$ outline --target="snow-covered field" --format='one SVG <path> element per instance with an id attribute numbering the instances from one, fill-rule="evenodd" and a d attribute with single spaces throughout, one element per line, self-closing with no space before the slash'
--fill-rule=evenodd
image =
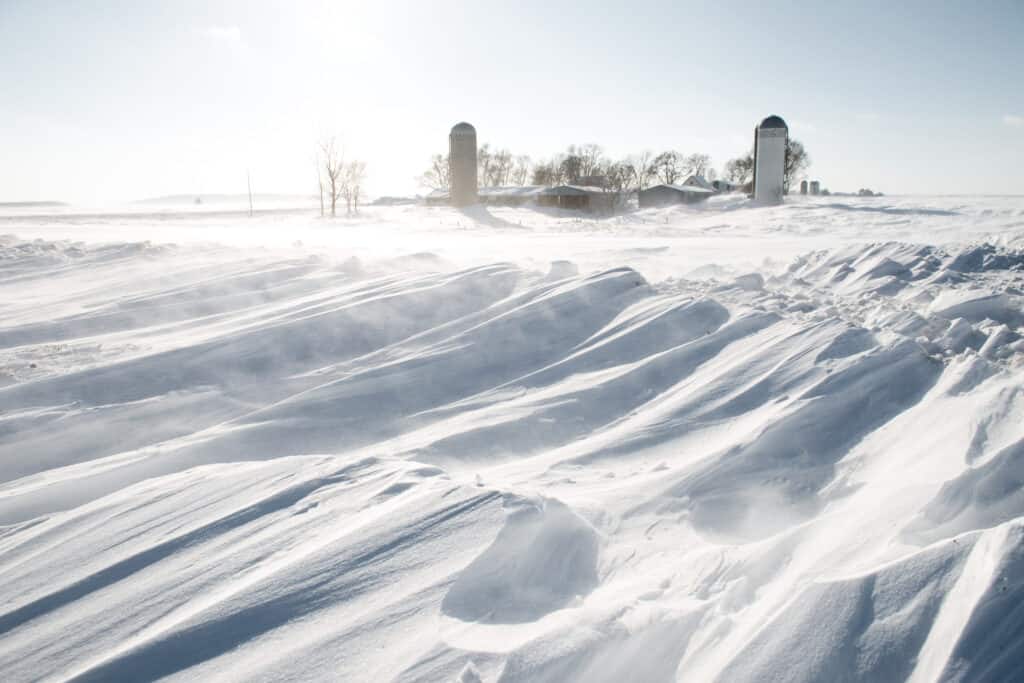
<path id="1" fill-rule="evenodd" d="M 634 681 L 1010 681 L 1024 672 L 1024 197 L 795 198 L 780 208 L 756 208 L 725 196 L 700 207 L 642 211 L 607 219 L 523 209 L 366 208 L 358 219 L 323 220 L 288 210 L 258 215 L 167 212 L 0 217 L 0 481 L 0 677 L 5 681 L 57 680 Z"/>

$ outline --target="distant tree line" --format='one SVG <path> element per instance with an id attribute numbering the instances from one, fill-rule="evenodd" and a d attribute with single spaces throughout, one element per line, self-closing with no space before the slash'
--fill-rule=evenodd
<path id="1" fill-rule="evenodd" d="M 714 182 L 718 177 L 710 156 L 702 153 L 686 154 L 673 150 L 667 150 L 656 155 L 648 150 L 616 160 L 606 155 L 602 147 L 596 144 L 571 145 L 563 152 L 535 162 L 529 156 L 512 154 L 508 149 L 495 150 L 486 142 L 477 151 L 478 183 L 481 187 L 519 186 L 527 184 L 549 186 L 563 185 L 597 185 L 607 192 L 615 193 L 623 202 L 632 193 L 658 183 L 673 184 L 695 175 Z M 436 190 L 448 191 L 450 187 L 448 155 L 436 154 L 431 159 L 430 167 L 418 178 L 421 186 Z M 787 145 L 785 179 L 785 187 L 788 192 L 790 181 L 804 172 L 811 162 L 800 141 L 790 139 Z M 743 185 L 751 180 L 753 173 L 753 152 L 728 162 L 723 169 L 727 180 Z"/>
<path id="2" fill-rule="evenodd" d="M 607 156 L 601 146 L 595 144 L 571 145 L 563 152 L 546 159 L 535 162 L 527 155 L 515 155 L 506 149 L 494 150 L 486 143 L 479 147 L 477 152 L 478 182 L 481 187 L 520 186 L 529 184 L 551 186 L 566 184 L 575 185 L 594 185 L 625 200 L 632 192 L 642 190 L 656 182 L 674 183 L 690 175 L 701 175 L 711 180 L 717 178 L 708 154 L 685 155 L 676 151 L 667 151 L 657 155 L 647 151 L 617 160 Z M 437 154 L 431 157 L 430 167 L 418 178 L 422 187 L 445 191 L 450 190 L 449 163 L 448 155 Z"/>
<path id="3" fill-rule="evenodd" d="M 482 185 L 491 187 L 508 186 L 521 186 L 527 184 L 531 167 L 531 158 L 526 155 L 513 155 L 508 149 L 492 150 L 486 142 L 477 149 L 478 180 Z"/>

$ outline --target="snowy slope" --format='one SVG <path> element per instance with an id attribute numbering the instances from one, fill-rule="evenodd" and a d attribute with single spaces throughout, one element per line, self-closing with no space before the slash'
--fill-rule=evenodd
<path id="1" fill-rule="evenodd" d="M 0 216 L 0 326 L 0 669 L 7 680 L 757 681 L 1005 681 L 1024 676 L 1024 209 L 1020 198 L 799 198 L 782 207 L 755 210 L 736 198 L 599 220 L 565 212 L 394 207 L 331 222 L 285 212 L 249 219 L 202 216 Z"/>

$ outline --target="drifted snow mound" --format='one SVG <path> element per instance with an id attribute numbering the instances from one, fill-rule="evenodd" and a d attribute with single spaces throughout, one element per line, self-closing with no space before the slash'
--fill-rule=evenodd
<path id="1" fill-rule="evenodd" d="M 758 273 L 752 273 L 743 275 L 737 277 L 734 281 L 734 285 L 742 289 L 755 291 L 763 289 L 764 285 L 764 277 Z"/>
<path id="2" fill-rule="evenodd" d="M 996 453 L 989 461 L 964 472 L 945 484 L 934 499 L 921 513 L 921 518 L 907 526 L 908 539 L 928 541 L 972 529 L 994 526 L 1018 516 L 1024 507 L 1024 438 Z"/>
<path id="3" fill-rule="evenodd" d="M 547 275 L 548 279 L 555 280 L 573 277 L 579 274 L 579 270 L 575 263 L 564 260 L 552 261 Z"/>
<path id="4" fill-rule="evenodd" d="M 968 290 L 941 294 L 931 301 L 929 312 L 951 319 L 962 318 L 974 323 L 990 320 L 1018 328 L 1024 325 L 1024 314 L 1020 306 L 1020 297 L 1013 297 L 1007 294 L 989 293 Z"/>
<path id="5" fill-rule="evenodd" d="M 508 517 L 505 525 L 489 548 L 460 574 L 442 602 L 442 612 L 462 620 L 495 623 L 510 623 L 532 621 L 589 593 L 597 583 L 598 538 L 594 528 L 556 500 L 529 501 L 514 499 L 506 504 Z"/>
<path id="6" fill-rule="evenodd" d="M 755 539 L 789 526 L 818 512 L 823 504 L 816 495 L 834 477 L 834 464 L 865 436 L 920 400 L 938 377 L 941 368 L 914 344 L 904 343 L 890 349 L 861 356 L 845 368 L 831 374 L 795 398 L 791 409 L 782 412 L 773 424 L 752 437 L 749 443 L 733 448 L 690 469 L 670 493 L 691 511 L 694 527 L 715 533 Z"/>
<path id="7" fill-rule="evenodd" d="M 1019 602 L 1024 596 L 1024 527 L 1019 523 L 980 534 L 971 534 L 941 544 L 892 563 L 866 575 L 815 582 L 801 591 L 735 658 L 722 673 L 721 680 L 757 680 L 761 671 L 784 670 L 786 680 L 815 681 L 1009 681 L 1017 679 L 1024 669 L 1018 655 L 1024 642 L 1024 615 Z M 975 614 L 967 618 L 956 610 L 958 601 L 976 602 Z"/>
<path id="8" fill-rule="evenodd" d="M 649 280 L 619 261 L 572 268 L 504 263 L 447 269 L 447 260 L 375 261 L 208 247 L 23 242 L 3 237 L 0 241 L 0 667 L 6 680 L 112 680 L 679 681 L 1001 681 L 1022 679 L 1024 573 L 1024 391 L 1018 252 L 993 245 L 854 244 L 806 254 L 785 271 L 764 266 L 757 282 L 732 279 L 759 266 L 707 270 L 720 280 Z M 783 222 L 808 215 L 893 221 L 893 213 L 797 203 L 750 211 L 749 219 Z M 898 214 L 897 220 L 959 222 L 958 215 Z M 586 247 L 627 253 L 607 235 Z"/>
<path id="9" fill-rule="evenodd" d="M 669 611 L 661 613 L 655 611 L 627 621 L 609 618 L 586 628 L 567 628 L 531 642 L 513 654 L 496 680 L 503 683 L 614 683 L 633 680 L 654 683 L 666 683 L 676 680 L 676 671 L 689 639 L 699 625 L 700 611 L 683 616 Z"/>
<path id="10" fill-rule="evenodd" d="M 986 243 L 948 250 L 937 247 L 897 243 L 882 243 L 874 245 L 813 253 L 797 260 L 775 284 L 782 292 L 824 302 L 826 296 L 836 313 L 871 328 L 882 327 L 922 342 L 926 349 L 947 355 L 985 348 L 985 356 L 994 359 L 1006 359 L 1024 350 L 1021 334 L 1024 330 L 1024 252 Z"/>
<path id="11" fill-rule="evenodd" d="M 1024 252 L 1020 251 L 1003 249 L 989 243 L 983 243 L 976 245 L 972 245 L 953 252 L 952 259 L 947 266 L 951 270 L 962 272 L 979 272 L 991 270 L 1012 270 L 1024 273 Z"/>

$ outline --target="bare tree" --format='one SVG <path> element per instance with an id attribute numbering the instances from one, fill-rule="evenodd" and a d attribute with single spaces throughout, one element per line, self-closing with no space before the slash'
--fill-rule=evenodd
<path id="1" fill-rule="evenodd" d="M 625 205 L 634 187 L 638 176 L 637 169 L 629 160 L 618 162 L 606 162 L 599 169 L 601 175 L 605 178 L 604 191 L 613 195 L 612 203 L 614 208 Z"/>
<path id="2" fill-rule="evenodd" d="M 498 165 L 500 169 L 500 186 L 506 186 L 511 184 L 511 178 L 515 163 L 514 158 L 509 150 L 504 149 L 497 155 Z"/>
<path id="3" fill-rule="evenodd" d="M 488 149 L 486 163 L 482 171 L 481 179 L 484 185 L 494 187 L 504 186 L 509 184 L 509 180 L 513 167 L 513 158 L 511 153 L 507 149 L 491 152 Z"/>
<path id="4" fill-rule="evenodd" d="M 679 178 L 682 173 L 682 168 L 683 154 L 672 150 L 663 152 L 655 157 L 652 161 L 650 166 L 651 174 L 666 184 L 672 184 Z"/>
<path id="5" fill-rule="evenodd" d="M 358 213 L 359 201 L 361 194 L 361 186 L 365 178 L 365 172 L 366 166 L 365 162 L 354 160 L 346 165 L 344 176 L 343 190 L 347 204 L 348 213 L 352 213 L 354 207 L 354 212 Z"/>
<path id="6" fill-rule="evenodd" d="M 559 165 L 560 174 L 565 183 L 572 184 L 577 184 L 583 176 L 584 161 L 583 157 L 577 154 L 573 154 L 574 147 L 570 147 L 570 153 L 564 157 Z"/>
<path id="7" fill-rule="evenodd" d="M 788 193 L 792 182 L 807 170 L 811 162 L 810 158 L 805 149 L 802 143 L 794 139 L 788 138 L 785 155 L 784 178 L 784 192 Z"/>
<path id="8" fill-rule="evenodd" d="M 710 156 L 706 154 L 695 153 L 687 156 L 683 165 L 685 173 L 689 175 L 704 176 L 707 170 L 710 166 L 711 161 Z"/>
<path id="9" fill-rule="evenodd" d="M 603 148 L 599 145 L 591 143 L 582 145 L 577 149 L 577 155 L 581 158 L 580 175 L 583 177 L 599 175 L 604 164 L 604 157 Z"/>
<path id="10" fill-rule="evenodd" d="M 753 154 L 749 153 L 745 155 L 728 161 L 723 169 L 726 177 L 729 181 L 743 185 L 751 180 L 753 172 Z"/>
<path id="11" fill-rule="evenodd" d="M 537 185 L 559 185 L 571 182 L 566 172 L 572 170 L 578 172 L 578 159 L 571 159 L 563 154 L 556 154 L 547 161 L 538 162 L 533 169 L 531 184 Z"/>
<path id="12" fill-rule="evenodd" d="M 489 143 L 482 143 L 477 150 L 477 175 L 479 182 L 486 186 L 489 182 L 492 173 L 493 157 Z"/>
<path id="13" fill-rule="evenodd" d="M 651 165 L 653 154 L 649 149 L 644 151 L 631 157 L 626 160 L 634 167 L 634 187 L 638 192 L 646 189 L 648 181 L 653 177 L 651 170 Z"/>
<path id="14" fill-rule="evenodd" d="M 515 156 L 507 149 L 493 150 L 489 143 L 484 143 L 477 149 L 477 170 L 479 182 L 483 186 L 497 187 L 511 185 L 524 185 L 530 180 L 531 158 L 525 155 Z M 435 190 L 449 191 L 450 187 L 450 168 L 448 155 L 438 155 L 431 157 L 430 167 L 417 179 L 420 185 Z"/>
<path id="15" fill-rule="evenodd" d="M 557 165 L 550 161 L 545 162 L 540 162 L 534 166 L 531 176 L 531 184 L 551 186 L 559 184 L 557 177 L 558 176 Z"/>
<path id="16" fill-rule="evenodd" d="M 326 186 L 330 203 L 332 217 L 336 216 L 336 207 L 338 198 L 342 196 L 344 181 L 345 166 L 343 155 L 336 147 L 334 138 L 330 138 L 320 142 L 320 164 L 324 174 L 322 184 Z"/>
<path id="17" fill-rule="evenodd" d="M 421 186 L 436 190 L 448 191 L 450 188 L 450 168 L 448 155 L 435 154 L 431 159 L 431 166 L 418 179 Z"/>
<path id="18" fill-rule="evenodd" d="M 520 155 L 515 158 L 511 179 L 514 185 L 526 185 L 530 177 L 531 161 L 530 157 L 525 155 Z"/>
<path id="19" fill-rule="evenodd" d="M 320 210 L 320 214 L 321 218 L 325 216 L 325 201 L 324 197 L 325 187 L 322 170 L 320 146 L 318 144 L 314 152 L 314 163 L 317 174 L 317 185 L 319 194 Z"/>

